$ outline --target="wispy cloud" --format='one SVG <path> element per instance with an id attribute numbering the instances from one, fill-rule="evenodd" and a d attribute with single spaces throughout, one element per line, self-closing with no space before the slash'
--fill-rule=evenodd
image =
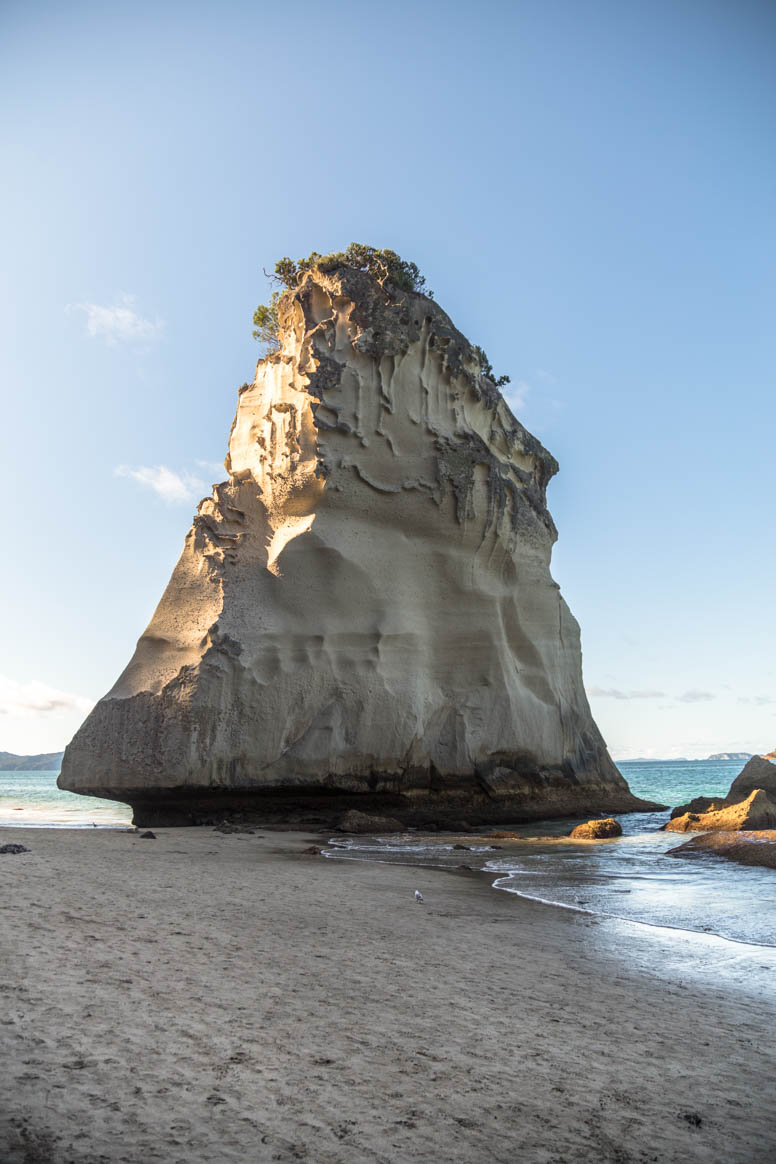
<path id="1" fill-rule="evenodd" d="M 753 696 L 742 696 L 738 698 L 738 702 L 744 704 L 750 704 L 756 706 L 763 706 L 773 704 L 776 700 L 771 695 L 755 695 Z"/>
<path id="2" fill-rule="evenodd" d="M 223 461 L 201 460 L 196 461 L 197 466 L 206 471 L 206 473 L 216 479 L 221 480 L 225 479 L 226 473 Z"/>
<path id="3" fill-rule="evenodd" d="M 178 472 L 164 465 L 132 467 L 120 464 L 114 471 L 117 476 L 131 478 L 144 487 L 150 489 L 169 504 L 189 503 L 200 498 L 208 492 L 208 486 L 200 477 L 187 471 Z"/>
<path id="4" fill-rule="evenodd" d="M 141 315 L 136 309 L 136 301 L 134 295 L 122 294 L 113 305 L 108 306 L 92 303 L 69 304 L 66 310 L 70 312 L 78 311 L 86 314 L 86 333 L 92 338 L 103 338 L 108 344 L 125 343 L 150 342 L 161 334 L 164 324 L 161 319 L 152 320 Z"/>
<path id="5" fill-rule="evenodd" d="M 677 701 L 685 703 L 697 703 L 706 702 L 716 699 L 715 694 L 707 691 L 693 689 L 685 692 L 677 697 Z"/>
<path id="6" fill-rule="evenodd" d="M 662 699 L 671 699 L 677 702 L 689 704 L 707 702 L 715 699 L 716 695 L 711 692 L 693 689 L 676 696 L 672 696 L 662 691 L 650 689 L 640 690 L 626 690 L 615 688 L 590 687 L 586 689 L 589 698 L 608 698 L 618 700 Z M 662 705 L 662 709 L 667 709 L 673 705 L 669 704 Z"/>
<path id="7" fill-rule="evenodd" d="M 511 409 L 516 412 L 520 410 L 525 406 L 527 398 L 531 390 L 531 385 L 524 380 L 520 380 L 515 384 L 505 388 L 504 393 L 505 398 Z"/>
<path id="8" fill-rule="evenodd" d="M 9 677 L 0 675 L 0 715 L 44 715 L 60 711 L 76 711 L 85 715 L 94 706 L 94 702 L 86 697 L 56 689 L 38 681 L 21 683 Z"/>
<path id="9" fill-rule="evenodd" d="M 618 700 L 656 699 L 665 697 L 665 693 L 657 690 L 634 690 L 626 691 L 615 688 L 604 689 L 599 687 L 587 688 L 587 695 L 592 698 L 610 698 Z"/>

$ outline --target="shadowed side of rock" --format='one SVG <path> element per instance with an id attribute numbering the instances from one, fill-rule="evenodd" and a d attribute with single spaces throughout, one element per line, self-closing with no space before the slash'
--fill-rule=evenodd
<path id="1" fill-rule="evenodd" d="M 741 772 L 732 783 L 726 799 L 730 803 L 742 800 L 749 796 L 755 789 L 762 789 L 776 797 L 776 765 L 763 756 L 753 756 L 745 765 Z"/>
<path id="2" fill-rule="evenodd" d="M 132 803 L 137 824 L 210 822 L 237 816 L 273 824 L 334 824 L 350 809 L 396 819 L 405 824 L 518 821 L 550 816 L 621 812 L 653 807 L 631 796 L 592 719 L 582 683 L 579 629 L 548 569 L 556 531 L 546 505 L 546 485 L 558 467 L 550 453 L 515 419 L 495 385 L 482 372 L 475 351 L 437 304 L 421 295 L 382 286 L 369 275 L 346 267 L 329 274 L 313 271 L 280 301 L 282 350 L 260 362 L 255 380 L 241 388 L 226 461 L 227 476 L 201 504 L 167 589 L 125 672 L 88 718 L 65 752 L 60 787 Z"/>
<path id="3" fill-rule="evenodd" d="M 157 791 L 146 788 L 112 788 L 90 793 L 124 801 L 133 807 L 133 823 L 138 827 L 212 825 L 225 820 L 258 823 L 267 828 L 340 828 L 353 811 L 377 823 L 368 832 L 396 831 L 398 826 L 448 828 L 462 833 L 484 824 L 514 824 L 540 819 L 563 818 L 595 811 L 621 812 L 650 811 L 663 807 L 602 784 L 571 788 L 561 776 L 555 780 L 537 781 L 512 795 L 489 796 L 472 788 L 473 780 L 461 780 L 460 786 L 425 790 L 416 786 L 403 793 L 323 791 L 317 786 L 275 790 L 179 787 Z"/>

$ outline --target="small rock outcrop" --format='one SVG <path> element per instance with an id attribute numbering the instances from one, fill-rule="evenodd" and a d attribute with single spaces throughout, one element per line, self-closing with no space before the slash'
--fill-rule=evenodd
<path id="1" fill-rule="evenodd" d="M 619 822 L 612 818 L 592 820 L 575 827 L 569 835 L 571 839 L 580 840 L 589 840 L 610 839 L 622 835 L 622 828 Z"/>
<path id="2" fill-rule="evenodd" d="M 742 800 L 756 789 L 763 789 L 776 797 L 776 764 L 770 762 L 767 758 L 760 756 L 754 756 L 745 765 L 740 774 L 736 777 L 731 786 L 726 799 L 730 803 Z"/>
<path id="3" fill-rule="evenodd" d="M 636 811 L 655 807 L 635 798 L 611 760 L 590 712 L 582 681 L 579 629 L 548 568 L 556 531 L 546 504 L 546 486 L 558 467 L 552 455 L 515 418 L 472 346 L 435 302 L 344 264 L 327 273 L 315 267 L 279 300 L 280 349 L 259 362 L 255 380 L 241 387 L 226 460 L 227 476 L 199 506 L 176 569 L 128 667 L 78 731 L 64 757 L 59 787 L 131 803 L 137 825 L 216 823 L 229 816 L 264 822 L 335 825 L 349 808 L 411 824 L 513 821 L 603 811 Z"/>
<path id="4" fill-rule="evenodd" d="M 396 818 L 380 816 L 366 813 L 355 810 L 349 810 L 344 816 L 337 827 L 338 831 L 355 834 L 394 833 L 403 831 L 404 825 Z"/>
<path id="5" fill-rule="evenodd" d="M 699 813 L 688 812 L 682 816 L 671 819 L 665 826 L 666 831 L 677 832 L 695 831 L 699 832 L 714 831 L 764 830 L 776 828 L 776 799 L 762 789 L 755 789 L 747 798 L 732 804 L 728 803 L 720 809 Z"/>
<path id="6" fill-rule="evenodd" d="M 667 852 L 667 856 L 687 859 L 706 856 L 710 854 L 745 865 L 776 869 L 776 830 L 762 830 L 754 832 L 712 832 L 701 835 Z"/>
<path id="7" fill-rule="evenodd" d="M 725 807 L 727 803 L 727 798 L 698 796 L 694 798 L 688 803 L 675 807 L 671 812 L 671 820 L 689 813 L 698 814 L 716 810 Z"/>

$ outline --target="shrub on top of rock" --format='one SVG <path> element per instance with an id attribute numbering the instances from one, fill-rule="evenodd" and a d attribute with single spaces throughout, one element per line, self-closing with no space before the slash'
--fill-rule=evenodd
<path id="1" fill-rule="evenodd" d="M 400 290 L 424 295 L 431 299 L 435 298 L 415 262 L 403 260 L 394 250 L 376 248 L 365 244 L 351 243 L 345 250 L 324 255 L 314 251 L 306 258 L 293 260 L 286 256 L 277 261 L 269 278 L 289 290 L 295 289 L 309 271 L 316 269 L 329 274 L 342 266 L 369 273 L 384 287 L 387 282 Z M 279 350 L 279 302 L 284 292 L 274 290 L 268 303 L 258 305 L 253 316 L 253 338 L 264 344 L 267 355 Z M 483 348 L 476 344 L 474 350 L 481 372 L 499 388 L 511 383 L 508 375 L 497 376 Z"/>
<path id="2" fill-rule="evenodd" d="M 352 243 L 343 251 L 324 255 L 313 251 L 306 259 L 292 260 L 287 257 L 280 259 L 275 265 L 273 278 L 289 289 L 295 288 L 307 272 L 315 268 L 327 274 L 340 267 L 347 266 L 367 272 L 381 283 L 391 282 L 401 290 L 424 294 L 431 299 L 434 294 L 425 288 L 425 278 L 421 273 L 416 263 L 404 260 L 392 249 L 378 249 L 365 244 Z"/>
<path id="3" fill-rule="evenodd" d="M 286 256 L 276 262 L 273 273 L 267 277 L 289 290 L 295 289 L 309 271 L 316 269 L 329 274 L 342 266 L 369 273 L 383 286 L 388 282 L 399 290 L 421 294 L 433 300 L 433 294 L 425 285 L 425 278 L 414 262 L 404 260 L 393 250 L 375 248 L 366 244 L 352 243 L 343 251 L 323 255 L 314 251 L 306 258 L 293 260 Z M 264 344 L 267 355 L 279 350 L 279 302 L 284 292 L 275 289 L 268 303 L 258 305 L 253 314 L 253 338 Z M 508 377 L 502 377 L 496 382 L 498 386 L 508 382 Z M 493 378 L 492 369 L 487 374 Z M 487 364 L 484 351 L 482 355 Z"/>

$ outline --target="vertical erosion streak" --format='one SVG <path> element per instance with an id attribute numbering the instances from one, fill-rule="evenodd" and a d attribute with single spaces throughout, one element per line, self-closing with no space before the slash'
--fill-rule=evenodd
<path id="1" fill-rule="evenodd" d="M 558 608 L 558 632 L 559 654 L 560 661 L 562 662 L 565 652 L 562 627 L 563 619 L 563 613 L 562 608 L 563 602 L 560 590 L 559 588 L 557 592 Z M 560 736 L 563 746 L 564 754 L 566 749 L 566 743 L 564 713 L 564 697 L 562 688 L 559 685 L 557 693 L 557 702 L 561 735 Z M 561 758 L 565 759 L 565 755 Z"/>

